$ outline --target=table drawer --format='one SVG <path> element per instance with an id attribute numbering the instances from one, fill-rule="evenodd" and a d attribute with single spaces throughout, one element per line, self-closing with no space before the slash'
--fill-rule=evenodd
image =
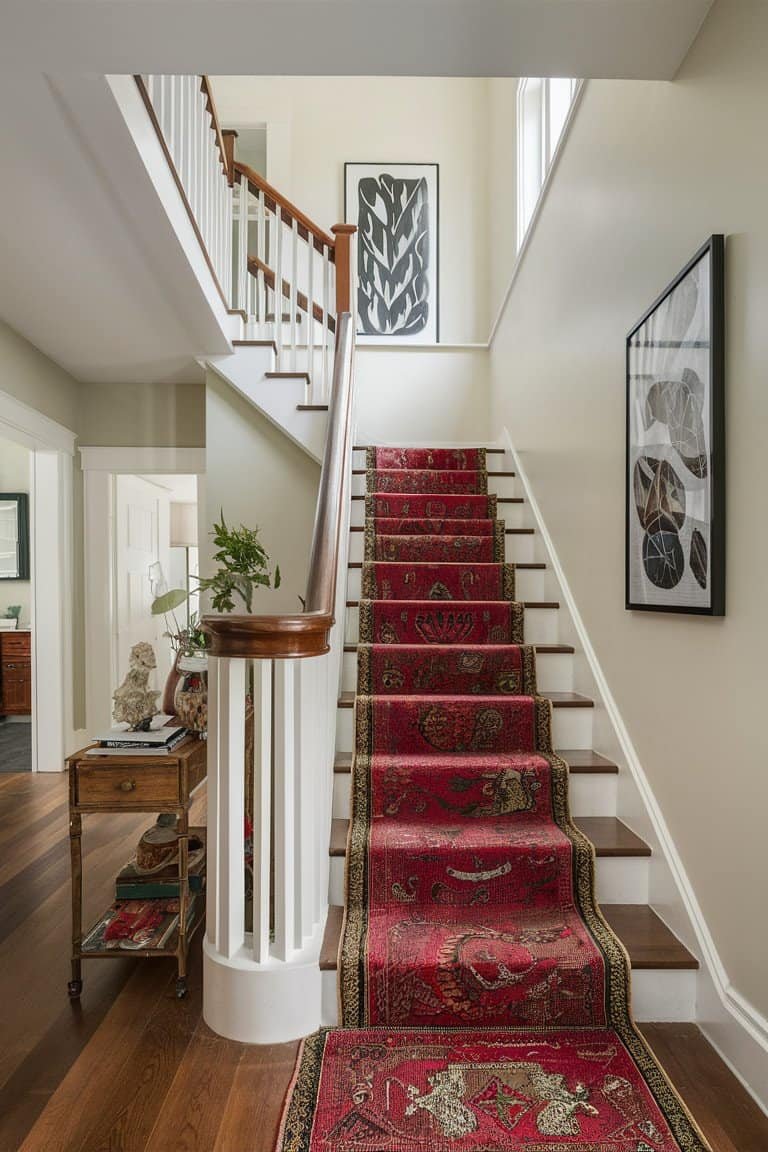
<path id="1" fill-rule="evenodd" d="M 94 758 L 94 764 L 79 762 L 76 766 L 77 777 L 75 790 L 76 802 L 79 806 L 114 808 L 149 808 L 166 805 L 178 805 L 180 801 L 180 785 L 178 764 L 174 762 L 167 765 L 156 765 L 104 764 L 104 758 Z"/>
<path id="2" fill-rule="evenodd" d="M 10 659 L 17 657 L 29 659 L 31 654 L 31 638 L 29 632 L 4 631 L 0 636 L 0 648 L 3 660 Z"/>

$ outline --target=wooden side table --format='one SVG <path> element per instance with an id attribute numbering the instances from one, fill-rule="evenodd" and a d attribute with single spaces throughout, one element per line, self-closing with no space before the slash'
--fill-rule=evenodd
<path id="1" fill-rule="evenodd" d="M 72 886 L 72 940 L 71 979 L 68 985 L 69 997 L 78 999 L 83 987 L 81 965 L 82 959 L 126 957 L 126 951 L 82 951 L 82 815 L 90 813 L 169 813 L 176 816 L 179 834 L 179 926 L 175 941 L 172 936 L 164 948 L 131 951 L 131 955 L 147 958 L 174 956 L 177 962 L 176 995 L 183 998 L 187 990 L 187 958 L 190 941 L 204 919 L 205 909 L 204 893 L 199 893 L 191 923 L 187 924 L 189 900 L 188 866 L 189 815 L 192 794 L 205 778 L 207 744 L 191 735 L 167 756 L 142 756 L 86 755 L 87 748 L 68 758 L 71 868 Z"/>

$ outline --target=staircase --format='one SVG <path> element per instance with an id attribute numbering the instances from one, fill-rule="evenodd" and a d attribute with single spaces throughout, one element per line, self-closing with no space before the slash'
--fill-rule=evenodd
<path id="1" fill-rule="evenodd" d="M 499 518 L 506 522 L 505 559 L 516 567 L 517 598 L 525 603 L 525 642 L 535 644 L 539 693 L 553 701 L 553 745 L 570 767 L 570 806 L 577 825 L 595 846 L 597 894 L 607 920 L 628 951 L 632 968 L 632 997 L 634 1017 L 640 1021 L 678 1021 L 694 1019 L 697 959 L 648 905 L 651 847 L 616 816 L 619 767 L 593 747 L 594 700 L 573 691 L 575 647 L 560 642 L 562 608 L 553 594 L 554 580 L 542 556 L 543 549 L 503 448 L 488 447 L 489 492 L 497 495 Z M 322 971 L 323 1024 L 337 1024 L 336 970 L 344 900 L 344 869 L 350 805 L 350 785 L 361 572 L 363 555 L 365 447 L 354 446 L 342 682 L 337 704 L 332 820 L 329 848 L 329 908 L 320 961 Z"/>

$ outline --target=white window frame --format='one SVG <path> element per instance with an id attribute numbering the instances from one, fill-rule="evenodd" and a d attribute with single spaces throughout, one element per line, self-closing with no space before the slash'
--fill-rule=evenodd
<path id="1" fill-rule="evenodd" d="M 526 77 L 519 80 L 517 94 L 517 242 L 519 251 L 534 215 L 537 204 L 578 88 L 578 80 L 571 78 L 554 78 Z M 568 84 L 568 104 L 557 125 L 553 125 L 553 84 Z"/>

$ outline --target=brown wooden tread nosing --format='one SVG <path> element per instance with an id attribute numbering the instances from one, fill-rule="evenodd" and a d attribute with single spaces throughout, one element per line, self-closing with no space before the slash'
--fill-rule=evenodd
<path id="1" fill-rule="evenodd" d="M 575 650 L 574 646 L 562 644 L 541 644 L 533 646 L 537 655 L 564 654 L 574 654 Z M 344 644 L 344 652 L 350 653 L 357 652 L 358 648 L 358 644 Z"/>
<path id="2" fill-rule="evenodd" d="M 516 472 L 507 470 L 499 471 L 489 471 L 487 473 L 488 477 L 516 477 Z M 367 470 L 363 468 L 364 469 L 352 469 L 352 475 L 366 475 Z M 413 495 L 421 494 L 426 495 L 440 495 L 440 493 L 410 493 Z"/>
<path id="3" fill-rule="evenodd" d="M 575 775 L 588 774 L 611 775 L 618 774 L 619 769 L 617 764 L 601 754 L 591 749 L 556 749 L 555 754 L 562 758 L 568 765 L 570 774 Z M 352 753 L 337 753 L 334 764 L 334 774 L 347 774 L 351 772 Z"/>
<path id="4" fill-rule="evenodd" d="M 303 381 L 309 386 L 310 380 L 310 375 L 306 372 L 289 372 L 272 371 L 264 373 L 266 379 L 299 379 Z"/>
<path id="5" fill-rule="evenodd" d="M 511 562 L 507 565 L 517 570 L 545 570 L 547 566 L 545 562 Z M 363 561 L 351 561 L 347 563 L 349 569 L 362 569 Z M 373 561 L 376 563 L 390 563 L 386 561 Z"/>
<path id="6" fill-rule="evenodd" d="M 695 957 L 648 905 L 604 904 L 601 908 L 605 919 L 624 945 L 629 955 L 631 967 L 636 970 L 660 969 L 673 970 L 696 970 L 700 965 Z M 343 915 L 343 908 L 335 904 L 329 907 L 320 960 L 320 970 L 336 970 Z"/>
<path id="7" fill-rule="evenodd" d="M 328 411 L 328 404 L 300 404 L 296 406 L 298 411 Z"/>
<path id="8" fill-rule="evenodd" d="M 522 601 L 523 605 L 525 609 L 535 610 L 540 609 L 559 609 L 560 605 L 559 601 Z M 360 600 L 346 600 L 346 608 L 359 608 Z M 472 603 L 484 603 L 481 601 L 476 601 Z M 449 602 L 440 602 L 444 604 Z M 450 603 L 456 603 L 455 601 Z"/>
<path id="9" fill-rule="evenodd" d="M 386 445 L 353 445 L 353 451 L 367 451 L 368 448 L 373 447 L 390 447 Z M 503 454 L 505 450 L 504 448 L 496 447 L 486 447 L 485 449 L 486 455 L 491 454 Z M 462 446 L 458 446 L 456 450 L 462 450 Z"/>
<path id="10" fill-rule="evenodd" d="M 639 858 L 651 857 L 651 849 L 643 840 L 626 825 L 616 817 L 581 817 L 573 819 L 575 824 L 594 846 L 597 857 L 605 858 L 616 858 L 620 857 Z M 340 818 L 333 818 L 331 826 L 329 853 L 332 857 L 346 857 L 347 838 L 349 827 L 349 820 Z"/>
<path id="11" fill-rule="evenodd" d="M 525 503 L 525 499 L 522 497 L 503 497 L 497 496 L 497 504 L 521 504 Z M 361 501 L 365 500 L 365 494 L 353 494 L 351 498 L 354 501 Z"/>
<path id="12" fill-rule="evenodd" d="M 505 528 L 505 534 L 510 535 L 531 535 L 535 533 L 535 529 L 531 527 L 526 528 Z M 349 527 L 351 532 L 363 532 L 366 528 L 362 525 L 353 525 Z"/>
<path id="13" fill-rule="evenodd" d="M 549 700 L 555 708 L 594 708 L 594 700 L 578 693 L 570 692 L 540 692 L 540 696 Z M 338 708 L 353 708 L 355 699 L 355 693 L 351 691 L 342 691 L 338 699 Z M 435 695 L 434 699 L 439 700 L 439 695 Z"/>

